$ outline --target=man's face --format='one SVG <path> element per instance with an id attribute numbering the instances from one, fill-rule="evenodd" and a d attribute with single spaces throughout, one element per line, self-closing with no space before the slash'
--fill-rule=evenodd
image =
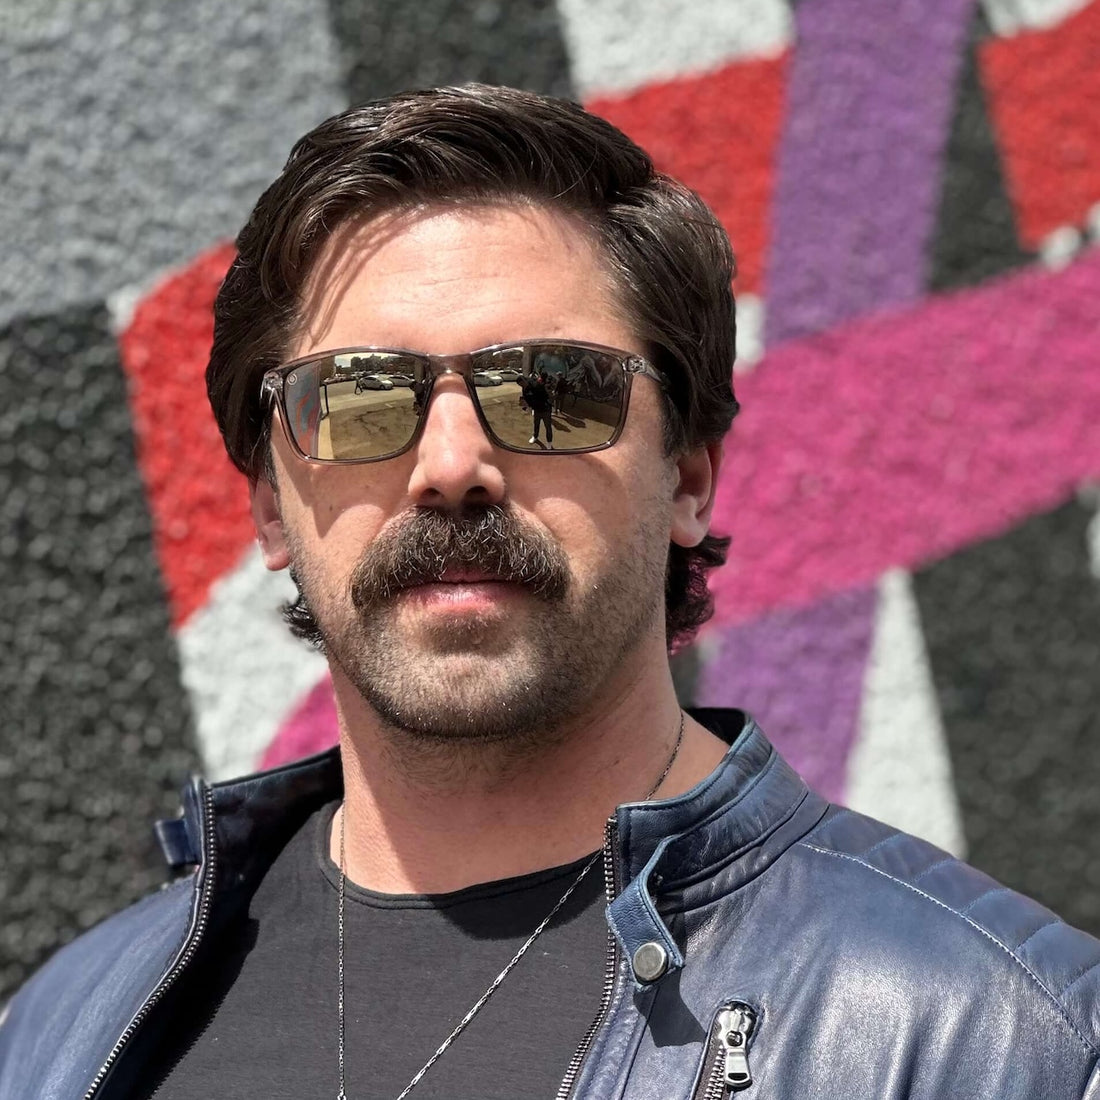
<path id="1" fill-rule="evenodd" d="M 278 426 L 272 433 L 277 491 L 261 481 L 253 490 L 253 510 L 269 567 L 291 565 L 320 627 L 332 665 L 388 723 L 430 738 L 541 738 L 589 704 L 603 690 L 623 690 L 664 647 L 664 570 L 670 537 L 687 543 L 704 532 L 690 526 L 699 502 L 682 498 L 681 465 L 662 454 L 661 394 L 652 380 L 635 379 L 627 424 L 615 447 L 581 455 L 519 454 L 498 449 L 486 438 L 461 378 L 443 375 L 435 385 L 421 439 L 407 454 L 377 463 L 348 466 L 309 465 L 294 454 Z M 534 337 L 579 340 L 645 353 L 616 303 L 608 278 L 586 234 L 565 215 L 520 205 L 437 208 L 342 229 L 330 240 L 307 290 L 294 357 L 342 347 L 377 345 L 445 355 Z M 412 559 L 417 573 L 435 553 L 446 559 L 433 580 L 391 590 L 397 564 Z M 533 563 L 523 580 L 502 580 L 518 559 Z"/>

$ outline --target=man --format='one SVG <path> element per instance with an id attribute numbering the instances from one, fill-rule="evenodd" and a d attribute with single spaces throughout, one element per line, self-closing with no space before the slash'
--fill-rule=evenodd
<path id="1" fill-rule="evenodd" d="M 340 722 L 340 750 L 238 782 L 188 788 L 182 819 L 160 826 L 165 852 L 189 874 L 65 948 L 16 997 L 0 1030 L 0 1097 L 500 1097 L 1039 1098 L 1100 1098 L 1100 944 L 931 846 L 825 802 L 805 787 L 750 720 L 736 712 L 681 713 L 666 654 L 707 617 L 706 570 L 722 561 L 725 544 L 707 533 L 722 440 L 733 416 L 731 258 L 723 232 L 694 195 L 654 172 L 648 158 L 613 128 L 571 105 L 505 89 L 473 86 L 399 96 L 337 116 L 303 139 L 241 233 L 238 258 L 220 291 L 208 389 L 231 456 L 250 478 L 256 533 L 269 568 L 291 568 L 301 594 L 287 614 L 295 631 L 321 644 L 331 666 Z M 548 343 L 591 357 L 603 435 L 549 452 L 530 444 L 511 404 L 480 397 L 473 372 L 533 357 Z M 426 396 L 419 407 L 408 390 L 332 396 L 322 431 L 301 417 L 350 351 L 368 348 L 381 375 L 413 366 Z"/>
<path id="2" fill-rule="evenodd" d="M 571 390 L 571 383 L 566 374 L 562 373 L 557 378 L 554 387 L 554 410 L 560 414 L 564 412 L 566 398 L 569 394 Z"/>
<path id="3" fill-rule="evenodd" d="M 528 440 L 529 444 L 538 444 L 540 427 L 545 427 L 546 444 L 547 449 L 553 449 L 552 406 L 547 374 L 543 371 L 523 379 L 521 383 L 521 396 L 524 403 L 532 412 L 532 434 Z"/>

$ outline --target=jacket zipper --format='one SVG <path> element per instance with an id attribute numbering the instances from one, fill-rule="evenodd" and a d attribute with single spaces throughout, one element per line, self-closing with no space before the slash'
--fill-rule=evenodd
<path id="1" fill-rule="evenodd" d="M 710 1054 L 710 1071 L 701 1080 L 702 1090 L 695 1093 L 696 1100 L 724 1100 L 729 1093 L 747 1088 L 753 1083 L 748 1057 L 748 1050 L 756 1024 L 756 1012 L 749 1006 L 741 1002 L 731 1002 L 720 1009 L 715 1019 L 707 1049 Z"/>
<path id="2" fill-rule="evenodd" d="M 555 1100 L 566 1100 L 571 1094 L 582 1066 L 596 1035 L 606 1018 L 611 1002 L 618 969 L 619 955 L 618 942 L 609 928 L 608 932 L 603 993 L 598 1011 L 572 1058 L 556 1096 Z M 617 837 L 615 820 L 612 816 L 606 821 L 603 854 L 606 899 L 609 906 L 618 894 L 614 853 Z"/>
<path id="3" fill-rule="evenodd" d="M 197 917 L 188 940 L 167 973 L 148 997 L 118 1039 L 84 1096 L 84 1100 L 93 1100 L 127 1044 L 151 1012 L 189 964 L 199 945 L 208 921 L 216 870 L 216 855 L 214 829 L 213 798 L 210 788 L 203 784 L 203 832 L 205 849 Z"/>

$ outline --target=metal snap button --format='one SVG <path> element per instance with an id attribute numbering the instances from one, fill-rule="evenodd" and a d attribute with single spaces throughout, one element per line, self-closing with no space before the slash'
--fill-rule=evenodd
<path id="1" fill-rule="evenodd" d="M 647 983 L 654 982 L 664 974 L 668 965 L 668 955 L 664 947 L 658 942 L 652 941 L 644 944 L 637 948 L 632 957 L 632 963 L 635 976 L 640 982 Z"/>

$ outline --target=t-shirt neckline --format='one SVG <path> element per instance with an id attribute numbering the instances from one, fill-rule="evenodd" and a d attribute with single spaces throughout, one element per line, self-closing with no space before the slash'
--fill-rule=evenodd
<path id="1" fill-rule="evenodd" d="M 378 909 L 447 909 L 492 898 L 498 898 L 536 889 L 552 881 L 576 877 L 596 853 L 592 852 L 570 863 L 515 876 L 471 885 L 455 891 L 437 894 L 388 894 L 362 887 L 348 879 L 345 888 L 346 901 Z M 341 800 L 333 800 L 315 814 L 313 844 L 316 864 L 323 877 L 334 890 L 339 890 L 340 868 L 330 857 L 328 840 L 333 819 Z"/>

